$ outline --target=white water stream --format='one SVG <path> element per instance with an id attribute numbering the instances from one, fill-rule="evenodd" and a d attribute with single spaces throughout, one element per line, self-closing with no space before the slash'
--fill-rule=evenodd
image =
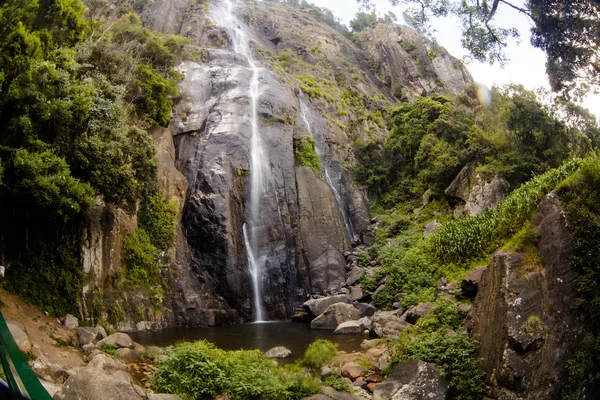
<path id="1" fill-rule="evenodd" d="M 226 29 L 232 42 L 234 51 L 247 63 L 247 67 L 251 75 L 248 93 L 250 104 L 251 139 L 250 144 L 250 213 L 243 227 L 243 234 L 247 255 L 249 270 L 252 279 L 255 321 L 264 322 L 263 295 L 262 283 L 264 272 L 264 257 L 259 256 L 260 252 L 259 245 L 259 237 L 261 233 L 261 206 L 268 190 L 269 174 L 269 163 L 259 130 L 257 105 L 260 94 L 259 87 L 259 76 L 260 70 L 253 57 L 250 47 L 250 38 L 245 25 L 237 16 L 236 12 L 240 5 L 234 0 L 223 0 L 212 7 L 211 16 L 216 24 Z"/>
<path id="2" fill-rule="evenodd" d="M 322 153 L 322 150 L 318 140 L 313 136 L 312 129 L 312 123 L 308 120 L 311 115 L 311 111 L 301 96 L 299 99 L 301 117 L 310 136 L 315 139 L 316 147 L 316 151 L 322 166 L 325 179 L 327 184 L 333 192 L 335 200 L 342 215 L 344 223 L 348 236 L 352 240 L 356 240 L 351 220 L 346 210 L 345 204 L 336 187 L 331 178 L 330 169 Z"/>

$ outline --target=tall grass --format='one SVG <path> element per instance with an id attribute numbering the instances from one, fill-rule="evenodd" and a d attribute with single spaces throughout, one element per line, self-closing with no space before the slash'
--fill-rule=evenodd
<path id="1" fill-rule="evenodd" d="M 437 258 L 444 262 L 466 262 L 493 250 L 500 245 L 502 241 L 519 231 L 537 209 L 540 201 L 562 181 L 579 168 L 584 160 L 575 159 L 534 178 L 513 191 L 498 207 L 489 209 L 485 212 L 475 216 L 449 222 L 442 226 L 438 232 L 430 236 L 432 247 Z"/>

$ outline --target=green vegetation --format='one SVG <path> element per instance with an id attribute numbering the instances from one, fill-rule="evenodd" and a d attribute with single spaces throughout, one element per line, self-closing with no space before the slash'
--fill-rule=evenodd
<path id="1" fill-rule="evenodd" d="M 145 129 L 155 124 L 167 125 L 180 76 L 173 68 L 187 52 L 187 39 L 154 33 L 142 27 L 140 18 L 131 11 L 132 4 L 93 3 L 84 17 L 84 8 L 80 0 L 60 0 L 53 3 L 9 0 L 0 5 L 0 121 L 5 128 L 0 138 L 0 219 L 4 222 L 0 228 L 0 251 L 7 266 L 6 284 L 9 289 L 23 294 L 29 301 L 53 315 L 75 314 L 82 283 L 79 251 L 88 212 L 96 196 L 102 197 L 104 202 L 134 213 L 140 203 L 143 209 L 156 207 L 156 165 L 152 140 Z M 163 250 L 172 239 L 164 221 L 146 219 L 145 223 L 155 246 Z"/>
<path id="2" fill-rule="evenodd" d="M 191 343 L 182 343 L 166 350 L 167 358 L 159 362 L 159 367 L 153 378 L 155 391 L 177 394 L 185 400 L 213 398 L 218 395 L 224 395 L 231 399 L 265 399 L 269 398 L 286 399 L 296 399 L 309 396 L 319 391 L 317 381 L 301 373 L 277 367 L 274 363 L 257 350 L 223 351 L 204 341 Z"/>
<path id="3" fill-rule="evenodd" d="M 363 12 L 358 12 L 355 16 L 350 22 L 350 26 L 351 30 L 355 33 L 362 31 L 371 27 L 379 23 L 392 23 L 397 21 L 397 17 L 391 12 L 389 12 L 383 17 L 379 17 L 375 11 L 369 13 Z"/>
<path id="4" fill-rule="evenodd" d="M 444 261 L 453 262 L 463 262 L 490 252 L 511 236 L 519 231 L 532 217 L 543 197 L 552 190 L 563 180 L 579 168 L 582 162 L 580 159 L 576 159 L 534 178 L 514 191 L 497 207 L 470 218 L 460 219 L 446 224 L 431 238 L 438 258 Z"/>
<path id="5" fill-rule="evenodd" d="M 600 378 L 600 268 L 598 262 L 598 254 L 600 254 L 600 158 L 596 156 L 583 160 L 580 169 L 561 184 L 558 190 L 561 200 L 566 204 L 568 221 L 573 233 L 573 256 L 572 260 L 576 275 L 577 291 L 576 311 L 580 314 L 583 325 L 583 334 L 568 363 L 568 370 L 569 374 L 568 383 L 563 394 L 564 399 L 578 399 L 583 398 L 585 391 L 598 382 Z"/>
<path id="6" fill-rule="evenodd" d="M 297 139 L 294 139 L 294 150 L 296 159 L 300 165 L 310 167 L 317 176 L 321 176 L 321 165 L 319 157 L 316 151 L 316 142 L 312 137 L 308 136 Z"/>
<path id="7" fill-rule="evenodd" d="M 311 368 L 315 370 L 321 368 L 324 364 L 332 359 L 337 353 L 337 345 L 329 341 L 322 339 L 317 339 L 315 342 L 311 343 L 306 351 L 304 356 L 300 362 L 304 366 Z"/>
<path id="8" fill-rule="evenodd" d="M 461 325 L 465 315 L 458 310 L 458 304 L 449 298 L 439 297 L 428 315 L 420 319 L 415 325 L 403 331 L 399 339 L 392 343 L 392 362 L 396 362 L 414 359 L 435 363 L 448 378 L 453 398 L 459 400 L 470 400 L 479 399 L 483 393 L 484 375 L 479 366 L 479 360 L 476 355 L 478 348 L 477 342 L 470 338 Z"/>
<path id="9" fill-rule="evenodd" d="M 103 341 L 97 349 L 112 357 L 116 358 L 117 356 L 117 348 L 113 345 L 109 343 L 104 342 Z"/>

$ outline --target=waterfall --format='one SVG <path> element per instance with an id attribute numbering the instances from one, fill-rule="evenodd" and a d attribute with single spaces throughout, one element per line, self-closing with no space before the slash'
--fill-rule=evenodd
<path id="1" fill-rule="evenodd" d="M 249 84 L 250 114 L 251 131 L 250 150 L 250 195 L 249 214 L 243 227 L 243 233 L 249 269 L 252 281 L 255 318 L 255 322 L 262 322 L 264 314 L 262 298 L 262 282 L 264 271 L 264 257 L 260 257 L 260 236 L 264 225 L 261 221 L 261 207 L 268 190 L 269 174 L 269 161 L 261 137 L 259 129 L 257 105 L 260 94 L 259 87 L 259 76 L 260 70 L 253 57 L 250 47 L 250 38 L 244 24 L 236 15 L 235 11 L 234 0 L 224 0 L 211 9 L 214 22 L 226 29 L 233 44 L 233 50 L 247 62 L 251 78 Z"/>
<path id="2" fill-rule="evenodd" d="M 312 130 L 312 124 L 309 120 L 309 116 L 311 115 L 311 111 L 305 102 L 302 96 L 299 100 L 301 117 L 309 134 L 316 141 L 316 151 L 322 166 L 325 181 L 332 191 L 337 204 L 342 216 L 348 237 L 353 241 L 357 240 L 351 220 L 346 209 L 345 204 L 340 194 L 331 178 L 331 171 L 327 161 L 324 157 L 322 150 L 322 144 L 320 140 L 314 138 Z"/>

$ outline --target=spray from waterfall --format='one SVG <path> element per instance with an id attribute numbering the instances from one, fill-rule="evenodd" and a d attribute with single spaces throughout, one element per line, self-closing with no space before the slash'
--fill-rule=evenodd
<path id="1" fill-rule="evenodd" d="M 259 77 L 260 69 L 253 58 L 250 46 L 250 37 L 243 22 L 236 15 L 236 7 L 235 0 L 224 0 L 212 7 L 212 16 L 214 21 L 226 29 L 232 41 L 233 49 L 248 65 L 248 70 L 251 74 L 249 86 L 251 135 L 250 146 L 250 195 L 249 214 L 243 227 L 243 233 L 250 275 L 252 280 L 255 320 L 261 323 L 264 319 L 262 278 L 263 280 L 265 258 L 260 256 L 260 236 L 264 230 L 261 221 L 261 207 L 268 190 L 269 174 L 269 164 L 259 130 L 257 105 L 260 94 L 259 87 Z"/>
<path id="2" fill-rule="evenodd" d="M 342 215 L 344 223 L 348 236 L 352 240 L 356 240 L 352 223 L 346 210 L 345 204 L 331 177 L 331 173 L 330 168 L 322 153 L 322 150 L 318 140 L 315 140 L 316 144 L 316 151 L 322 166 L 325 179 L 327 184 L 333 192 L 335 200 Z M 300 98 L 300 111 L 301 117 L 310 136 L 314 138 L 312 131 L 312 125 L 309 118 L 311 112 L 303 98 Z"/>

